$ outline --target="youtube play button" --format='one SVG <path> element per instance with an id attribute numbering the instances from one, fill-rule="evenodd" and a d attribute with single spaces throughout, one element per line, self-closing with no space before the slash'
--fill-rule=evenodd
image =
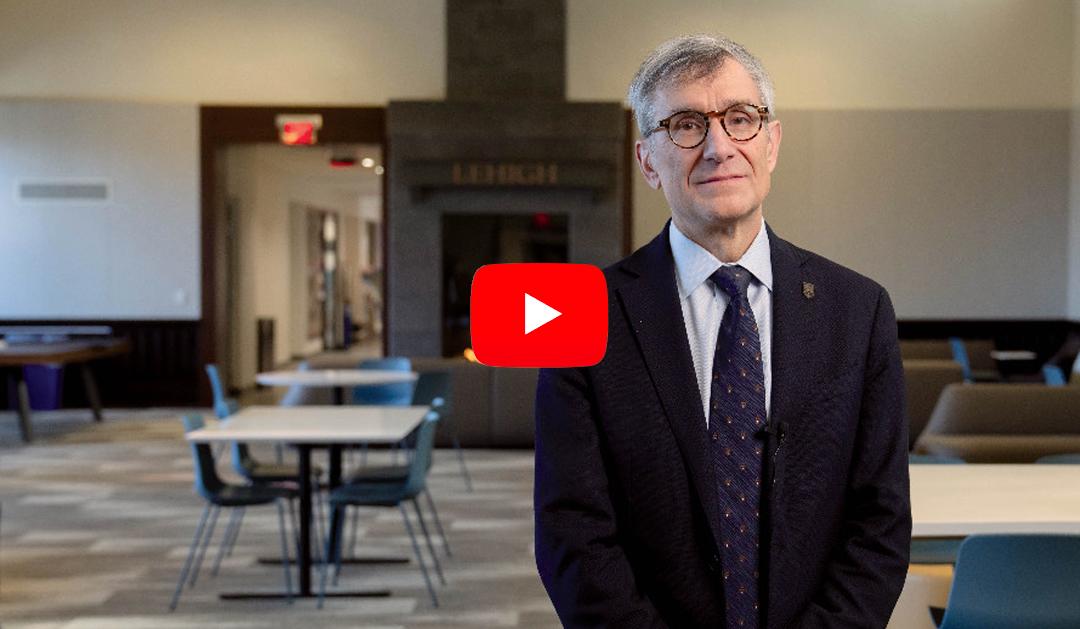
<path id="1" fill-rule="evenodd" d="M 538 328 L 560 316 L 563 314 L 525 292 L 524 296 L 525 300 L 524 307 L 525 318 L 524 333 L 527 335 Z"/>
<path id="2" fill-rule="evenodd" d="M 602 359 L 607 346 L 607 293 L 605 277 L 597 267 L 580 264 L 545 264 L 498 264 L 482 266 L 474 275 L 471 291 L 471 333 L 473 348 L 478 361 L 486 365 L 500 367 L 566 367 L 594 365 Z"/>

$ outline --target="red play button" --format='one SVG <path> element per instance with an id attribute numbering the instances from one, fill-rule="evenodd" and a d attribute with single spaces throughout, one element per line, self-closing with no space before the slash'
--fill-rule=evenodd
<path id="1" fill-rule="evenodd" d="M 607 292 L 605 278 L 597 267 L 580 264 L 496 264 L 481 267 L 474 276 L 471 291 L 471 337 L 476 358 L 485 365 L 501 367 L 566 367 L 594 365 L 603 358 L 607 343 Z"/>

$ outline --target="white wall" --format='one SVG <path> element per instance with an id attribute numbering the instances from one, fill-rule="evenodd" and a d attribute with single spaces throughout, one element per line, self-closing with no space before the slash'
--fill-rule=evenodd
<path id="1" fill-rule="evenodd" d="M 567 93 L 572 100 L 620 100 L 640 59 L 661 40 L 685 32 L 722 31 L 752 48 L 772 71 L 777 87 L 779 116 L 799 132 L 799 117 L 854 112 L 903 112 L 1066 111 L 1080 106 L 1080 73 L 1074 36 L 1080 24 L 1074 2 L 1067 0 L 861 0 L 756 0 L 568 0 Z M 262 0 L 96 0 L 38 0 L 34 2 L 0 2 L 0 97 L 87 98 L 194 103 L 273 103 L 382 104 L 394 99 L 441 98 L 445 91 L 444 0 L 324 0 L 317 2 Z M 1053 186 L 1068 188 L 1065 205 L 1034 213 L 1029 205 L 1018 209 L 1043 225 L 1018 238 L 1000 218 L 1000 208 L 980 220 L 981 239 L 996 244 L 1001 259 L 1024 259 L 1034 248 L 1065 272 L 1048 279 L 1059 298 L 1039 300 L 1037 312 L 1080 319 L 1080 158 L 1073 156 L 1071 173 Z M 80 265 L 45 264 L 52 276 L 80 278 L 79 286 L 65 290 L 28 279 L 22 313 L 59 317 L 47 304 L 75 303 L 83 316 L 96 316 L 100 309 L 91 305 L 114 252 L 137 246 L 124 241 L 109 220 L 77 222 L 73 231 L 100 234 L 102 239 L 68 244 L 66 260 L 80 260 Z M 171 246 L 194 255 L 198 247 L 194 132 L 180 139 L 169 136 L 170 162 L 146 180 L 183 192 L 142 205 L 143 218 L 162 202 L 172 207 L 149 223 L 170 225 Z M 837 239 L 814 239 L 817 216 L 797 206 L 778 206 L 779 194 L 766 209 L 786 223 L 784 235 L 877 276 L 886 265 L 902 269 L 907 256 L 938 255 L 930 248 L 844 257 L 859 249 Z M 668 217 L 666 203 L 636 179 L 633 236 L 636 246 L 648 241 Z M 777 185 L 797 180 L 806 155 L 843 160 L 830 138 L 816 136 L 803 152 L 782 150 Z M 197 305 L 146 308 L 143 289 L 104 301 L 124 316 L 197 316 Z M 911 214 L 899 237 L 908 242 L 935 243 L 937 204 L 888 209 Z M 900 316 L 954 316 L 953 301 L 938 295 L 923 295 L 919 303 L 898 303 Z M 162 247 L 147 247 L 145 267 L 176 285 L 162 270 L 188 262 L 179 275 L 195 279 L 198 258 L 154 259 Z M 930 146 L 927 165 L 901 163 L 881 174 L 889 186 L 922 169 L 950 167 Z M 103 127 L 91 114 L 74 114 L 69 121 L 73 137 L 94 137 Z M 153 124 L 129 142 L 160 145 L 163 139 Z M 1005 316 L 1013 297 L 1004 294 L 983 316 Z M 90 155 L 69 171 L 101 171 L 100 160 Z M 155 241 L 154 227 L 139 226 L 133 242 Z M 886 150 L 874 131 L 866 140 L 883 148 L 874 158 L 888 165 Z M 68 163 L 66 146 L 45 158 L 50 164 Z M 966 138 L 950 136 L 941 139 L 962 155 Z M 859 199 L 861 188 L 833 194 L 845 203 Z M 1047 241 L 1032 242 L 1029 233 L 1049 233 Z M 963 210 L 977 220 L 980 208 L 971 205 Z M 18 233 L 29 235 L 34 226 L 24 221 Z M 0 146 L 12 146 L 6 128 Z M 981 291 L 979 284 L 968 282 L 964 290 Z M 941 256 L 936 267 L 947 267 L 951 260 Z M 789 134 L 785 142 L 797 147 L 798 139 Z M 1064 139 L 1075 150 L 1078 139 Z M 896 123 L 883 134 L 897 133 Z"/>
<path id="2" fill-rule="evenodd" d="M 988 111 L 984 110 L 904 111 L 857 111 L 789 111 L 784 117 L 785 130 L 772 191 L 765 204 L 765 215 L 771 226 L 783 237 L 878 280 L 889 291 L 899 317 L 909 319 L 1061 319 L 1065 314 L 1068 254 L 1069 110 Z"/>
<path id="3" fill-rule="evenodd" d="M 777 86 L 777 109 L 872 109 L 1067 108 L 1070 104 L 1072 2 L 1068 0 L 797 0 L 620 0 L 616 3 L 591 0 L 568 0 L 568 97 L 573 100 L 621 100 L 640 61 L 659 43 L 677 35 L 702 32 L 722 33 L 747 46 L 768 68 Z"/>
<path id="4" fill-rule="evenodd" d="M 1070 172 L 1064 167 L 1070 147 L 1067 116 L 1073 102 L 1074 2 L 1062 1 L 915 0 L 907 2 L 825 0 L 737 2 L 628 0 L 620 5 L 618 21 L 607 18 L 609 6 L 588 0 L 568 0 L 568 96 L 574 100 L 621 99 L 640 61 L 659 42 L 682 33 L 721 32 L 748 46 L 762 59 L 776 83 L 778 116 L 785 125 L 784 144 L 765 215 L 782 236 L 876 278 L 891 291 L 901 318 L 1058 318 L 1066 315 L 1070 255 L 1075 285 L 1080 278 L 1079 201 L 1069 210 Z M 665 199 L 636 176 L 634 187 L 634 244 L 638 247 L 654 237 L 670 214 Z M 1030 111 L 1031 132 L 1016 134 L 1011 112 Z"/>
<path id="5" fill-rule="evenodd" d="M 182 0 L 37 0 L 0 2 L 0 96 L 68 97 L 199 103 L 318 103 L 381 104 L 392 98 L 441 99 L 445 92 L 445 18 L 443 0 Z"/>
<path id="6" fill-rule="evenodd" d="M 572 100 L 622 100 L 629 80 L 645 54 L 663 40 L 682 33 L 723 32 L 750 47 L 769 66 L 777 85 L 779 109 L 932 109 L 1069 107 L 1073 101 L 1070 83 L 1073 20 L 1070 0 L 861 0 L 760 0 L 753 2 L 705 0 L 567 0 L 567 96 Z M 32 2 L 0 2 L 0 97 L 26 96 L 204 103 L 384 103 L 391 99 L 440 99 L 445 93 L 445 6 L 443 0 L 322 0 L 315 2 L 272 0 L 36 0 Z"/>
<path id="7" fill-rule="evenodd" d="M 1 319 L 197 319 L 200 315 L 199 217 L 197 161 L 197 109 L 191 105 L 151 105 L 124 103 L 0 100 L 0 246 Z M 111 180 L 113 200 L 103 205 L 68 203 L 17 203 L 14 195 L 15 181 L 24 178 L 82 178 Z"/>

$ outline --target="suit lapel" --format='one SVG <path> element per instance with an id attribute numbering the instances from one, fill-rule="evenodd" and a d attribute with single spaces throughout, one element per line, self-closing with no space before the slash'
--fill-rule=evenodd
<path id="1" fill-rule="evenodd" d="M 816 317 L 813 298 L 807 295 L 804 283 L 813 281 L 806 276 L 802 267 L 804 260 L 803 254 L 789 243 L 780 238 L 768 227 L 773 273 L 771 364 L 772 381 L 771 388 L 770 422 L 775 428 L 782 423 L 790 424 L 796 419 L 805 397 L 805 388 L 808 364 L 806 352 L 813 344 Z"/>
<path id="2" fill-rule="evenodd" d="M 807 400 L 807 388 L 814 380 L 812 355 L 818 318 L 815 313 L 813 292 L 826 287 L 815 286 L 809 291 L 804 283 L 814 283 L 803 267 L 805 254 L 777 236 L 769 229 L 773 273 L 771 370 L 772 378 L 769 423 L 774 429 L 782 429 L 787 439 L 799 438 L 791 433 Z M 769 550 L 769 559 L 764 565 L 764 603 L 767 610 L 770 598 L 784 594 L 776 590 L 779 575 L 788 563 L 799 559 L 786 553 L 787 544 L 783 505 L 774 489 L 778 485 L 783 488 L 781 493 L 795 490 L 781 453 L 766 461 L 776 482 L 768 490 L 768 503 L 763 506 L 766 517 L 763 539 Z M 781 440 L 775 448 L 790 452 L 791 446 L 783 447 Z"/>
<path id="3" fill-rule="evenodd" d="M 634 332 L 640 350 L 705 512 L 715 543 L 721 539 L 719 527 L 719 509 L 715 476 L 708 447 L 706 426 L 688 339 L 686 335 L 676 282 L 674 262 L 668 237 L 668 226 L 659 236 L 624 263 L 623 270 L 639 277 L 617 289 L 621 303 Z"/>

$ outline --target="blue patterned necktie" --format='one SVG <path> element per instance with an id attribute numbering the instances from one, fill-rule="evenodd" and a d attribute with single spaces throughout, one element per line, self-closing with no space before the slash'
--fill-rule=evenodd
<path id="1" fill-rule="evenodd" d="M 722 567 L 728 629 L 756 629 L 759 624 L 759 566 L 758 561 L 759 515 L 763 443 L 756 436 L 765 426 L 766 415 L 763 370 L 758 328 L 747 297 L 747 288 L 752 275 L 744 268 L 736 265 L 721 267 L 709 278 L 731 298 L 722 320 L 714 357 L 708 429 L 718 485 L 722 540 Z"/>

